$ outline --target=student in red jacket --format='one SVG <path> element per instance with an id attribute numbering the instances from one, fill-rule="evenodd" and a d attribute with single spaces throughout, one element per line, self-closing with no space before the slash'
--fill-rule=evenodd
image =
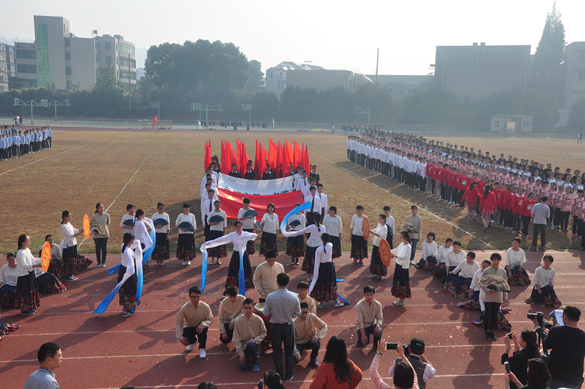
<path id="1" fill-rule="evenodd" d="M 528 237 L 529 225 L 532 218 L 532 209 L 535 203 L 536 203 L 535 198 L 535 194 L 532 192 L 530 192 L 527 199 L 523 201 L 522 208 L 521 219 L 522 217 L 522 233 L 524 237 Z"/>
<path id="2" fill-rule="evenodd" d="M 477 182 L 473 181 L 470 186 L 465 192 L 462 197 L 461 201 L 467 201 L 468 212 L 467 217 L 467 221 L 471 223 L 471 219 L 475 220 L 476 210 L 476 206 L 479 194 L 477 187 Z"/>
<path id="3" fill-rule="evenodd" d="M 462 169 L 461 178 L 459 182 L 458 188 L 459 190 L 457 203 L 461 206 L 459 207 L 463 207 L 463 201 L 462 199 L 465 192 L 469 187 L 471 184 L 471 180 L 467 173 L 464 169 Z"/>
<path id="4" fill-rule="evenodd" d="M 498 203 L 499 211 L 498 210 L 499 217 L 499 221 L 498 225 L 502 227 L 508 227 L 505 225 L 506 215 L 506 211 L 507 207 L 506 206 L 508 197 L 510 194 L 510 185 L 507 184 L 503 185 L 503 186 L 498 199 Z"/>
<path id="5" fill-rule="evenodd" d="M 484 226 L 484 231 L 485 233 L 490 225 L 491 217 L 497 209 L 497 201 L 495 193 L 493 193 L 491 184 L 485 185 L 483 194 L 480 199 L 480 203 L 479 208 Z"/>
<path id="6" fill-rule="evenodd" d="M 517 196 L 517 186 L 512 186 L 509 194 L 506 200 L 506 218 L 505 225 L 508 230 L 513 230 L 513 220 L 514 212 L 516 204 Z"/>
<path id="7" fill-rule="evenodd" d="M 513 210 L 514 214 L 513 215 L 513 230 L 516 234 L 520 233 L 521 221 L 521 215 L 524 201 L 527 199 L 524 195 L 524 188 L 518 188 L 518 192 L 515 204 Z"/>

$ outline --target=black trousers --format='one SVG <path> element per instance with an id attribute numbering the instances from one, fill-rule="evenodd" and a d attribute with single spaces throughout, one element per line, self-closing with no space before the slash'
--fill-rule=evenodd
<path id="1" fill-rule="evenodd" d="M 105 264 L 106 262 L 107 250 L 107 244 L 108 238 L 94 238 L 96 254 L 97 262 L 97 264 Z"/>
<path id="2" fill-rule="evenodd" d="M 234 331 L 229 329 L 229 323 L 225 323 L 224 326 L 226 333 L 227 337 L 225 340 L 220 334 L 220 341 L 224 344 L 228 344 L 232 341 L 233 337 L 233 333 Z"/>
<path id="3" fill-rule="evenodd" d="M 541 246 L 544 247 L 546 246 L 546 233 L 547 225 L 545 224 L 534 224 L 533 222 L 533 238 L 532 247 L 536 249 L 539 232 L 541 236 Z"/>
<path id="4" fill-rule="evenodd" d="M 208 329 L 206 326 L 200 334 L 197 334 L 197 326 L 193 327 L 184 327 L 182 337 L 188 338 L 189 344 L 193 344 L 199 341 L 199 349 L 205 349 L 206 347 Z"/>
<path id="5" fill-rule="evenodd" d="M 485 311 L 483 321 L 484 327 L 484 331 L 495 331 L 497 323 L 497 318 L 501 303 L 489 302 L 485 302 Z"/>

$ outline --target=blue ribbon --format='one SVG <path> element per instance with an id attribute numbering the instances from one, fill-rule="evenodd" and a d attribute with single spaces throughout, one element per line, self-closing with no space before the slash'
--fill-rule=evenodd
<path id="1" fill-rule="evenodd" d="M 122 285 L 123 284 L 118 284 L 112 291 L 111 293 L 106 296 L 106 297 L 94 311 L 93 313 L 96 314 L 103 314 L 107 308 L 118 292 Z"/>
<path id="2" fill-rule="evenodd" d="M 286 227 L 288 223 L 289 218 L 293 215 L 304 210 L 312 208 L 311 207 L 311 202 L 308 201 L 303 204 L 297 207 L 292 210 L 283 218 L 281 223 L 280 228 L 283 233 L 286 231 Z"/>
<path id="3" fill-rule="evenodd" d="M 341 296 L 342 295 L 338 294 L 338 298 L 342 300 L 349 305 L 351 305 L 349 301 Z"/>
<path id="4" fill-rule="evenodd" d="M 146 265 L 150 257 L 154 250 L 156 243 L 156 234 L 154 228 L 151 231 L 150 236 L 153 243 L 151 247 L 146 250 L 143 254 L 142 266 L 137 269 L 137 292 L 136 296 L 137 302 L 139 304 L 143 288 L 143 269 L 142 267 Z"/>
<path id="5" fill-rule="evenodd" d="M 239 252 L 240 258 L 240 264 L 238 280 L 239 292 L 242 296 L 245 296 L 246 292 L 246 284 L 244 271 L 243 252 L 241 251 Z"/>
<path id="6" fill-rule="evenodd" d="M 201 281 L 200 283 L 201 293 L 203 293 L 205 289 L 206 283 L 207 262 L 208 260 L 207 254 L 207 250 L 204 250 L 203 253 L 202 266 Z"/>

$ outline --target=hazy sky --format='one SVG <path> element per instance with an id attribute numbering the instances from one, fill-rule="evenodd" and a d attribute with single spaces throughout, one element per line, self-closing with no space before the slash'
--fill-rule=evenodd
<path id="1" fill-rule="evenodd" d="M 103 0 L 93 2 L 74 0 L 27 0 L 7 2 L 2 6 L 0 36 L 6 39 L 34 40 L 33 15 L 62 16 L 69 20 L 71 31 L 79 37 L 89 37 L 94 29 L 100 34 L 119 34 L 137 46 L 138 67 L 142 67 L 148 47 L 166 42 L 180 43 L 201 39 L 233 42 L 248 58 L 260 61 L 264 70 L 283 61 L 310 62 L 328 69 L 346 69 L 371 74 L 376 71 L 376 48 L 380 49 L 379 74 L 426 74 L 434 61 L 436 45 L 470 45 L 474 42 L 484 42 L 488 45 L 530 44 L 534 52 L 542 33 L 546 15 L 552 8 L 553 0 L 493 0 L 489 1 L 465 0 L 388 0 L 370 1 L 322 0 L 304 1 L 216 0 L 164 0 L 121 1 Z M 561 12 L 568 43 L 585 40 L 583 18 L 585 14 L 585 0 L 557 0 L 557 9 Z"/>

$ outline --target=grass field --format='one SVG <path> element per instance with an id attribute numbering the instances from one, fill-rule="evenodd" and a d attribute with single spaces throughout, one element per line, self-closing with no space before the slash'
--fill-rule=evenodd
<path id="1" fill-rule="evenodd" d="M 15 250 L 18 235 L 25 233 L 31 236 L 33 247 L 40 247 L 47 233 L 54 234 L 57 242 L 63 239 L 60 230 L 61 213 L 65 208 L 73 213 L 73 226 L 81 228 L 83 214 L 91 215 L 97 202 L 104 203 L 112 220 L 109 250 L 116 253 L 121 243 L 121 229 L 118 225 L 127 204 L 131 202 L 151 216 L 158 201 L 164 201 L 172 221 L 180 214 L 182 202 L 189 201 L 199 223 L 199 185 L 203 172 L 203 141 L 211 138 L 213 152 L 219 154 L 219 140 L 224 138 L 234 143 L 237 136 L 246 143 L 249 156 L 253 156 L 255 138 L 267 146 L 269 138 L 309 143 L 311 162 L 317 165 L 331 205 L 336 205 L 344 222 L 342 245 L 349 250 L 349 222 L 356 204 L 363 204 L 367 215 L 374 221 L 384 205 L 390 205 L 398 229 L 409 214 L 411 204 L 420 205 L 424 232 L 435 231 L 439 243 L 449 236 L 458 238 L 468 248 L 478 249 L 490 247 L 502 249 L 509 247 L 513 234 L 497 228 L 483 234 L 480 220 L 468 225 L 462 211 L 447 206 L 429 197 L 377 174 L 365 170 L 347 161 L 344 137 L 321 133 L 297 132 L 281 133 L 234 131 L 128 131 L 77 129 L 54 131 L 54 148 L 21 158 L 0 163 L 1 203 L 0 216 L 6 228 L 0 239 L 0 250 L 4 253 Z M 515 138 L 496 136 L 458 138 L 426 134 L 427 138 L 478 148 L 493 153 L 502 153 L 575 168 L 585 167 L 585 156 L 573 139 L 554 139 L 542 137 L 525 137 Z M 552 248 L 581 247 L 573 238 L 552 230 L 548 237 Z M 93 252 L 92 241 L 82 243 L 81 252 Z M 173 246 L 176 241 L 177 229 L 173 228 L 170 238 Z M 279 245 L 284 249 L 286 240 L 279 238 Z M 200 231 L 196 241 L 203 241 Z"/>

